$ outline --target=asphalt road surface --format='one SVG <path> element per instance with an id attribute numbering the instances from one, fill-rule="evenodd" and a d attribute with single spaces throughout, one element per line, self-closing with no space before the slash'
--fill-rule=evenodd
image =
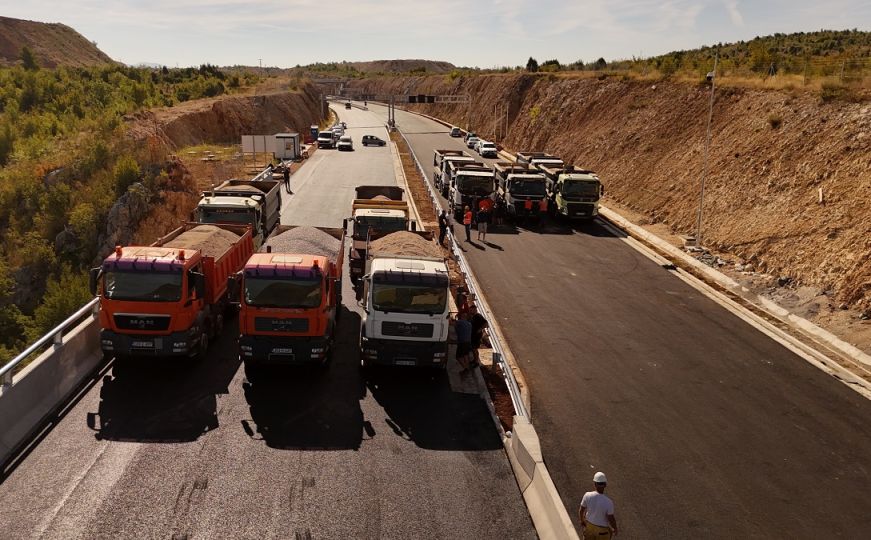
<path id="1" fill-rule="evenodd" d="M 207 362 L 141 360 L 114 364 L 0 485 L 0 538 L 235 538 L 535 538 L 534 531 L 487 407 L 477 394 L 455 391 L 447 374 L 388 371 L 361 377 L 357 349 L 360 318 L 352 294 L 346 294 L 332 365 L 326 372 L 315 369 L 273 370 L 249 381 L 239 363 L 235 343 L 235 319 L 213 345 Z M 393 181 L 389 148 L 359 148 L 350 154 L 321 150 L 293 178 L 294 195 L 287 204 L 286 223 L 337 226 L 350 210 L 349 187 L 375 180 Z M 374 115 L 357 111 L 341 112 L 350 126 L 376 123 Z"/>
<path id="2" fill-rule="evenodd" d="M 569 226 L 548 222 L 543 226 L 510 226 L 490 232 L 487 243 L 465 244 L 466 253 L 531 389 L 533 421 L 540 435 L 546 464 L 573 519 L 583 492 L 592 489 L 592 474 L 605 470 L 625 538 L 871 538 L 871 403 L 734 316 L 596 224 Z M 396 119 L 429 174 L 434 148 L 463 148 L 461 140 L 449 138 L 446 126 L 397 110 Z"/>

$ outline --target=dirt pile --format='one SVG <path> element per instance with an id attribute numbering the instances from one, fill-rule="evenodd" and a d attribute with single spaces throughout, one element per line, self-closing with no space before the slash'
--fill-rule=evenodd
<path id="1" fill-rule="evenodd" d="M 111 64 L 116 62 L 97 48 L 96 44 L 90 41 L 70 27 L 57 23 L 45 23 L 4 17 L 0 17 L 0 66 L 19 64 L 22 48 L 26 46 L 33 52 L 38 64 L 43 67 L 53 68 L 59 66 L 82 67 Z"/>
<path id="2" fill-rule="evenodd" d="M 201 225 L 183 233 L 174 239 L 163 245 L 166 247 L 191 249 L 201 251 L 203 256 L 208 257 L 218 258 L 228 251 L 232 245 L 238 241 L 239 236 L 236 234 L 213 225 Z"/>
<path id="3" fill-rule="evenodd" d="M 267 247 L 271 248 L 273 253 L 279 253 L 302 254 L 323 256 L 335 260 L 338 256 L 341 246 L 341 242 L 329 234 L 314 227 L 298 226 L 268 239 L 265 245 L 261 250 L 265 252 Z"/>
<path id="4" fill-rule="evenodd" d="M 442 253 L 440 247 L 433 241 L 425 238 L 415 233 L 406 231 L 398 231 L 385 236 L 376 240 L 372 241 L 370 248 L 372 255 L 397 255 L 421 257 L 429 257 L 442 258 Z"/>
<path id="5" fill-rule="evenodd" d="M 871 310 L 871 107 L 870 103 L 822 102 L 818 95 L 795 90 L 759 90 L 718 87 L 714 109 L 712 138 L 705 201 L 703 238 L 706 245 L 735 259 L 744 269 L 790 278 L 794 284 L 814 285 L 851 307 Z M 516 150 L 542 150 L 555 153 L 570 163 L 599 172 L 608 197 L 646 216 L 649 221 L 664 223 L 675 233 L 689 234 L 694 231 L 703 159 L 709 87 L 683 83 L 584 78 L 549 75 L 509 75 L 449 78 L 444 76 L 377 78 L 350 82 L 350 87 L 372 93 L 471 94 L 474 106 L 420 105 L 410 106 L 461 126 L 471 126 L 481 135 Z"/>

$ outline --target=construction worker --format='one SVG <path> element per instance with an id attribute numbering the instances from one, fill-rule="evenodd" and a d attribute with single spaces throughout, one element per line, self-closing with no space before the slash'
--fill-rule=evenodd
<path id="1" fill-rule="evenodd" d="M 582 499 L 579 510 L 580 523 L 582 527 L 584 540 L 608 540 L 619 532 L 614 512 L 614 503 L 604 492 L 607 482 L 604 472 L 596 472 L 593 478 L 595 490 L 585 493 Z"/>
<path id="2" fill-rule="evenodd" d="M 444 240 L 446 236 L 449 224 L 448 218 L 446 210 L 442 210 L 442 211 L 438 218 L 439 234 L 439 244 L 444 246 Z"/>
<path id="3" fill-rule="evenodd" d="M 290 186 L 290 166 L 285 164 L 283 171 L 283 175 L 284 185 L 285 189 L 288 194 L 292 194 Z"/>
<path id="4" fill-rule="evenodd" d="M 538 205 L 539 219 L 541 222 L 544 218 L 548 211 L 548 200 L 545 196 L 539 201 Z"/>
<path id="5" fill-rule="evenodd" d="M 470 231 L 473 217 L 469 206 L 465 206 L 464 209 L 463 219 L 464 229 L 465 227 L 466 242 L 471 242 L 470 235 Z"/>

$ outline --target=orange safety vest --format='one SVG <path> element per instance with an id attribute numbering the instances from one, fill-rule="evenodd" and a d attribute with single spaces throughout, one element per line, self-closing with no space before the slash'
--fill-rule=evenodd
<path id="1" fill-rule="evenodd" d="M 546 198 L 544 198 L 540 200 L 539 205 L 539 210 L 543 212 L 543 211 L 547 211 L 548 206 L 548 202 Z"/>
<path id="2" fill-rule="evenodd" d="M 472 213 L 471 211 L 467 211 L 464 215 L 463 221 L 464 225 L 467 225 L 472 223 Z"/>
<path id="3" fill-rule="evenodd" d="M 532 210 L 532 208 L 533 204 L 531 199 L 526 199 L 525 203 L 524 204 L 524 208 L 527 210 Z"/>

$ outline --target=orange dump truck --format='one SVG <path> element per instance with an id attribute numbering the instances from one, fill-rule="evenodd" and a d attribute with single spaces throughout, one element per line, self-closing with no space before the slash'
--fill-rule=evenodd
<path id="1" fill-rule="evenodd" d="M 242 273 L 239 323 L 240 327 L 239 352 L 247 367 L 262 364 L 295 364 L 312 363 L 327 364 L 335 330 L 336 319 L 341 306 L 341 290 L 345 243 L 345 228 L 334 228 L 281 225 L 267 240 L 266 244 L 248 260 Z"/>
<path id="2" fill-rule="evenodd" d="M 254 251 L 251 227 L 246 225 L 186 223 L 149 246 L 118 246 L 103 262 L 101 266 L 91 271 L 91 291 L 100 296 L 101 347 L 105 353 L 120 356 L 181 356 L 204 355 L 210 340 L 221 331 L 225 312 L 229 302 L 229 281 L 242 267 Z"/>

